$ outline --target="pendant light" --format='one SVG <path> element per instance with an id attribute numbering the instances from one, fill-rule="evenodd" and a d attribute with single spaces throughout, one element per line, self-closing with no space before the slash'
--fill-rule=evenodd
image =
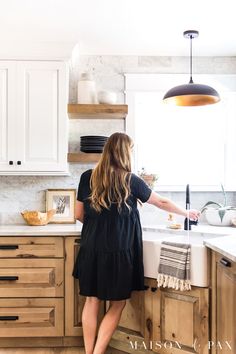
<path id="1" fill-rule="evenodd" d="M 192 77 L 192 39 L 198 37 L 199 32 L 195 30 L 188 30 L 183 33 L 184 37 L 190 39 L 190 80 L 188 84 L 181 85 L 171 88 L 165 95 L 163 99 L 165 103 L 170 103 L 174 104 L 178 106 L 198 106 L 212 104 L 216 103 L 220 101 L 220 97 L 217 91 L 213 88 L 207 85 L 199 84 L 194 84 Z"/>

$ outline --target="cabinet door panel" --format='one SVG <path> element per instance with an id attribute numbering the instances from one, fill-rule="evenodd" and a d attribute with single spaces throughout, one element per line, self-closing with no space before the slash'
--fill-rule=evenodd
<path id="1" fill-rule="evenodd" d="M 203 354 L 208 353 L 208 302 L 209 290 L 206 288 L 192 288 L 192 290 L 183 292 L 170 289 L 161 290 L 161 342 L 163 346 L 160 352 L 164 354 L 175 353 L 196 353 Z M 164 343 L 172 343 L 173 347 L 168 349 L 165 348 Z"/>
<path id="2" fill-rule="evenodd" d="M 14 166 L 9 164 L 9 160 L 14 161 L 15 159 L 15 135 L 16 133 L 13 120 L 15 116 L 15 76 L 16 68 L 14 63 L 10 62 L 6 62 L 0 61 L 0 171 L 13 170 Z"/>
<path id="3" fill-rule="evenodd" d="M 18 111 L 18 129 L 19 133 L 17 138 L 18 144 L 17 160 L 22 164 L 17 166 L 18 170 L 27 171 L 56 171 L 65 170 L 66 162 L 67 140 L 67 115 L 66 108 L 67 104 L 66 83 L 66 67 L 64 63 L 58 62 L 28 62 L 26 61 L 17 63 L 17 73 L 18 79 L 17 83 L 18 89 L 17 103 Z"/>
<path id="4" fill-rule="evenodd" d="M 79 244 L 80 240 L 79 237 L 67 237 L 65 241 L 65 336 L 82 336 L 83 332 L 82 329 L 82 325 L 81 314 L 85 299 L 78 294 L 79 290 L 77 281 L 72 275 L 73 268 L 75 259 L 79 249 Z"/>
<path id="5" fill-rule="evenodd" d="M 230 267 L 227 267 L 221 264 L 220 260 L 225 257 L 218 256 L 216 267 L 217 282 L 216 287 L 217 306 L 216 310 L 217 318 L 217 346 L 216 344 L 217 353 L 225 354 L 226 353 L 235 353 L 236 349 L 236 264 L 232 262 Z"/>

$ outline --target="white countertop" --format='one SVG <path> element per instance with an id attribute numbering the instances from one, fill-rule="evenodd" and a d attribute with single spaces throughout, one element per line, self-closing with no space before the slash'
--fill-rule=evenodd
<path id="1" fill-rule="evenodd" d="M 205 224 L 201 224 L 203 225 L 194 226 L 193 224 L 191 232 L 190 233 L 205 235 L 209 235 L 209 234 L 222 236 L 227 235 L 235 235 L 236 237 L 236 227 L 229 227 L 213 226 Z M 142 225 L 143 230 L 147 230 L 154 231 L 169 233 L 186 235 L 189 232 L 183 229 L 171 229 L 166 227 L 166 225 L 146 225 Z"/>
<path id="2" fill-rule="evenodd" d="M 236 262 L 236 235 L 230 235 L 223 237 L 219 237 L 211 239 L 208 239 L 204 241 L 205 246 L 209 247 L 211 249 L 221 254 L 229 259 L 234 262 Z"/>
<path id="3" fill-rule="evenodd" d="M 82 225 L 79 221 L 75 224 L 50 224 L 42 226 L 31 226 L 19 224 L 20 225 L 0 225 L 0 236 L 22 236 L 26 235 L 31 236 L 70 236 L 79 235 L 81 231 Z"/>
<path id="4" fill-rule="evenodd" d="M 50 224 L 43 226 L 29 226 L 25 224 L 4 224 L 0 225 L 0 236 L 15 235 L 25 235 L 23 234 L 32 235 L 60 235 L 62 234 L 71 235 L 69 234 L 76 235 L 80 233 L 82 228 L 82 224 L 77 221 L 76 224 Z M 192 226 L 191 233 L 202 235 L 206 234 L 208 235 L 210 234 L 218 236 L 231 235 L 235 235 L 236 240 L 236 227 L 221 227 L 206 225 L 200 225 L 198 226 Z M 165 225 L 143 225 L 143 230 L 147 230 L 166 233 L 181 234 L 186 235 L 188 232 L 182 229 L 175 230 L 167 228 Z"/>
<path id="5" fill-rule="evenodd" d="M 211 249 L 220 253 L 231 260 L 236 262 L 236 227 L 221 227 L 206 225 L 201 225 L 197 226 L 192 226 L 192 230 L 190 232 L 200 236 L 208 235 L 217 236 L 204 240 L 204 244 Z M 73 236 L 80 235 L 82 227 L 82 223 L 78 222 L 75 224 L 50 224 L 43 226 L 30 226 L 21 224 L 17 225 L 0 225 L 0 236 L 22 236 L 26 235 L 31 236 Z M 170 233 L 183 235 L 187 235 L 187 231 L 182 229 L 176 230 L 169 229 L 164 225 L 143 225 L 143 230 L 149 231 L 154 231 L 164 233 Z"/>

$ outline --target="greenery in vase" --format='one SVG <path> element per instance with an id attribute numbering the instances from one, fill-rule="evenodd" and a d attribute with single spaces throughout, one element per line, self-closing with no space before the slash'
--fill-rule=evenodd
<path id="1" fill-rule="evenodd" d="M 211 201 L 209 201 L 200 209 L 201 213 L 208 209 L 214 209 L 218 210 L 218 212 L 221 222 L 223 221 L 224 216 L 226 212 L 226 211 L 231 210 L 236 210 L 236 207 L 231 206 L 227 205 L 227 197 L 226 193 L 222 184 L 221 183 L 221 187 L 223 194 L 224 199 L 223 204 Z M 212 206 L 212 208 L 210 207 Z"/>
<path id="2" fill-rule="evenodd" d="M 153 188 L 155 184 L 155 183 L 158 179 L 159 178 L 157 174 L 153 174 L 149 173 L 146 172 L 145 168 L 142 168 L 141 171 L 138 172 L 139 177 L 143 179 L 147 184 L 150 188 Z"/>

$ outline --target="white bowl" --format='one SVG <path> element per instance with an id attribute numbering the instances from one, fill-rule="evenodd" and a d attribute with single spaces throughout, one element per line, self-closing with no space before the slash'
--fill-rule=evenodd
<path id="1" fill-rule="evenodd" d="M 117 99 L 117 96 L 115 92 L 107 91 L 99 91 L 98 94 L 98 100 L 100 104 L 115 104 Z"/>
<path id="2" fill-rule="evenodd" d="M 210 208 L 205 210 L 205 216 L 207 221 L 210 225 L 219 226 L 230 226 L 232 225 L 232 221 L 230 221 L 234 218 L 236 218 L 236 210 L 226 210 L 222 222 L 219 213 L 217 209 Z"/>

